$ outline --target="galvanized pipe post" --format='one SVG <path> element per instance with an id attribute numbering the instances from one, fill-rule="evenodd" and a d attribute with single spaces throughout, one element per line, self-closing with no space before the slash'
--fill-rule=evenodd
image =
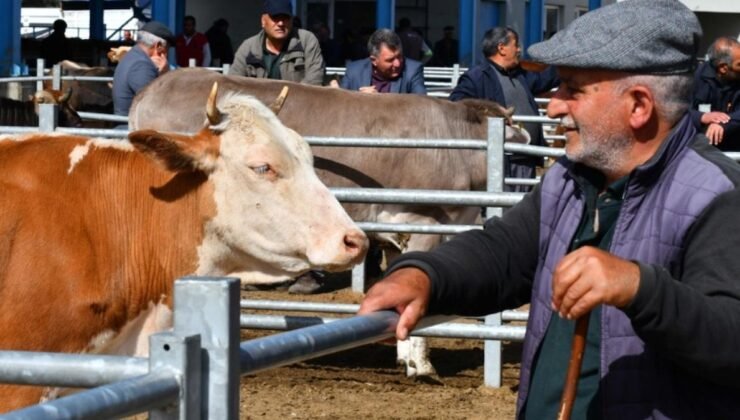
<path id="1" fill-rule="evenodd" d="M 62 83 L 61 78 L 61 67 L 59 63 L 53 65 L 52 72 L 52 89 L 56 90 L 60 90 L 61 88 Z"/>
<path id="2" fill-rule="evenodd" d="M 175 282 L 174 333 L 179 336 L 201 334 L 202 359 L 202 379 L 204 386 L 200 413 L 202 419 L 239 419 L 239 347 L 240 341 L 239 310 L 239 300 L 240 280 L 235 278 L 199 277 L 184 277 Z"/>
<path id="3" fill-rule="evenodd" d="M 42 58 L 38 58 L 36 61 L 36 76 L 39 78 L 36 83 L 36 90 L 39 91 L 43 90 L 43 80 L 40 78 L 44 76 L 45 60 Z"/>
<path id="4" fill-rule="evenodd" d="M 39 104 L 39 113 L 38 117 L 39 123 L 39 131 L 46 132 L 51 132 L 55 131 L 58 125 L 58 106 L 55 104 Z"/>
<path id="5" fill-rule="evenodd" d="M 500 118 L 488 118 L 488 122 L 487 179 L 487 191 L 501 193 L 504 186 L 504 120 Z M 486 340 L 484 344 L 484 385 L 491 387 L 501 387 L 501 341 L 495 340 Z M 485 316 L 485 324 L 496 327 L 501 326 L 501 313 Z M 500 217 L 503 213 L 502 208 L 487 207 L 486 212 L 486 217 Z"/>
<path id="6" fill-rule="evenodd" d="M 149 340 L 150 346 L 150 372 L 162 370 L 170 370 L 178 379 L 180 390 L 178 400 L 173 404 L 155 409 L 149 412 L 149 419 L 154 420 L 201 420 L 201 391 L 203 387 L 201 372 L 201 344 L 199 335 L 179 336 L 176 331 L 151 335 Z"/>
<path id="7" fill-rule="evenodd" d="M 366 258 L 362 262 L 356 265 L 352 268 L 351 275 L 351 283 L 352 291 L 358 293 L 365 293 L 365 264 Z"/>

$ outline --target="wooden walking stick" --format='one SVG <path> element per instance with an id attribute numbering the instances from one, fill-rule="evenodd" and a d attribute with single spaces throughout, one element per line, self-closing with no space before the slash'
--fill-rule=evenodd
<path id="1" fill-rule="evenodd" d="M 569 361 L 568 368 L 557 419 L 560 420 L 568 420 L 570 419 L 576 394 L 579 376 L 582 364 L 590 315 L 590 311 L 577 319 L 571 349 L 571 356 Z"/>

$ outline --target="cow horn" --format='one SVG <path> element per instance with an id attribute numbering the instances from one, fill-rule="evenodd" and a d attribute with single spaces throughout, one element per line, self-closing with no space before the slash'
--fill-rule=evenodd
<path id="1" fill-rule="evenodd" d="M 509 119 L 514 115 L 515 110 L 516 109 L 512 106 L 505 109 L 504 114 L 508 120 Z"/>
<path id="2" fill-rule="evenodd" d="M 58 101 L 60 104 L 65 103 L 71 98 L 72 90 L 71 86 L 70 88 L 68 88 L 66 92 L 60 97 Z"/>
<path id="3" fill-rule="evenodd" d="M 286 98 L 289 90 L 289 86 L 283 86 L 282 90 L 278 96 L 269 107 L 276 115 L 279 113 L 282 108 Z"/>
<path id="4" fill-rule="evenodd" d="M 216 105 L 216 99 L 218 91 L 218 82 L 214 82 L 214 83 L 208 98 L 206 112 L 208 120 L 211 125 L 218 125 L 221 121 L 221 114 Z"/>

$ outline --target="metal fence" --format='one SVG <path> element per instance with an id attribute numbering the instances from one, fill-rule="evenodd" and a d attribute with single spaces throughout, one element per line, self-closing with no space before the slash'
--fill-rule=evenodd
<path id="1" fill-rule="evenodd" d="M 239 343 L 239 279 L 187 277 L 174 282 L 174 327 L 172 331 L 150 336 L 150 357 L 144 358 L 92 355 L 72 355 L 10 351 L 0 351 L 0 382 L 61 387 L 96 387 L 91 389 L 2 415 L 0 419 L 85 419 L 116 418 L 148 411 L 151 419 L 239 419 L 239 376 L 257 372 L 386 339 L 392 336 L 399 316 L 389 310 L 355 317 Z M 431 325 L 444 319 L 425 319 L 425 325 Z"/>
<path id="2" fill-rule="evenodd" d="M 169 405 L 168 408 L 151 411 L 153 418 L 238 418 L 238 373 L 250 373 L 384 339 L 392 335 L 397 315 L 391 312 L 339 320 L 324 318 L 292 319 L 291 326 L 315 325 L 309 328 L 242 343 L 234 353 L 239 324 L 253 328 L 285 329 L 289 327 L 284 317 L 238 316 L 238 288 L 233 280 L 226 283 L 191 278 L 177 282 L 175 289 L 175 328 L 173 332 L 151 336 L 151 358 L 143 359 L 107 356 L 42 354 L 23 352 L 0 352 L 0 381 L 51 386 L 100 387 L 1 417 L 6 418 L 95 418 L 127 415 Z M 488 140 L 438 140 L 307 138 L 310 144 L 319 145 L 395 147 L 458 147 L 487 150 L 488 192 L 355 189 L 332 189 L 339 201 L 487 206 L 487 217 L 500 213 L 502 207 L 512 206 L 521 199 L 522 194 L 503 192 L 503 152 L 551 156 L 563 155 L 562 149 L 503 143 L 504 120 L 490 118 Z M 501 326 L 501 320 L 524 320 L 527 316 L 508 311 L 484 318 L 486 326 L 462 324 L 416 329 L 413 335 L 485 339 L 485 384 L 500 387 L 500 340 L 522 340 L 524 335 L 524 326 Z M 366 231 L 448 234 L 479 227 L 467 225 L 424 226 L 358 223 Z M 66 129 L 55 127 L 54 105 L 41 104 L 40 129 L 96 136 L 126 137 L 127 130 Z M 0 127 L 0 132 L 15 133 L 39 131 L 36 127 Z M 515 117 L 513 121 L 554 123 L 558 121 L 540 117 Z M 353 273 L 353 290 L 364 291 L 364 280 Z M 328 312 L 345 312 L 348 308 L 328 307 Z M 199 361 L 197 354 L 203 351 L 207 360 Z M 740 161 L 740 153 L 730 153 L 731 158 Z M 219 289 L 237 289 L 224 295 Z M 216 304 L 206 302 L 213 293 Z M 234 308 L 225 315 L 221 312 L 225 307 Z M 188 308 L 200 308 L 199 312 L 188 312 Z M 240 372 L 234 367 L 237 356 Z M 204 400 L 208 404 L 198 410 Z M 200 334 L 208 330 L 207 338 Z"/>

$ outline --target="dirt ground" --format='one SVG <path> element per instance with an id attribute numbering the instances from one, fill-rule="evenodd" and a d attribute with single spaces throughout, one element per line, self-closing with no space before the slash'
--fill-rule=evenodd
<path id="1" fill-rule="evenodd" d="M 312 419 L 317 418 L 342 419 L 514 419 L 521 343 L 503 343 L 503 387 L 498 389 L 483 387 L 483 342 L 478 340 L 444 339 L 431 339 L 431 358 L 439 376 L 436 380 L 422 381 L 406 378 L 403 370 L 395 365 L 395 346 L 388 344 L 373 344 L 241 378 L 240 417 L 244 419 Z M 346 303 L 359 303 L 361 295 L 351 291 L 348 279 L 339 278 L 326 283 L 318 293 L 311 295 L 293 295 L 284 290 L 262 291 L 243 291 L 241 297 L 251 299 L 292 300 Z M 269 331 L 243 330 L 242 340 L 275 333 Z M 336 314 L 320 314 L 324 316 L 340 316 Z M 268 313 L 264 311 L 249 311 L 256 313 Z M 307 313 L 291 313 L 303 316 Z"/>

